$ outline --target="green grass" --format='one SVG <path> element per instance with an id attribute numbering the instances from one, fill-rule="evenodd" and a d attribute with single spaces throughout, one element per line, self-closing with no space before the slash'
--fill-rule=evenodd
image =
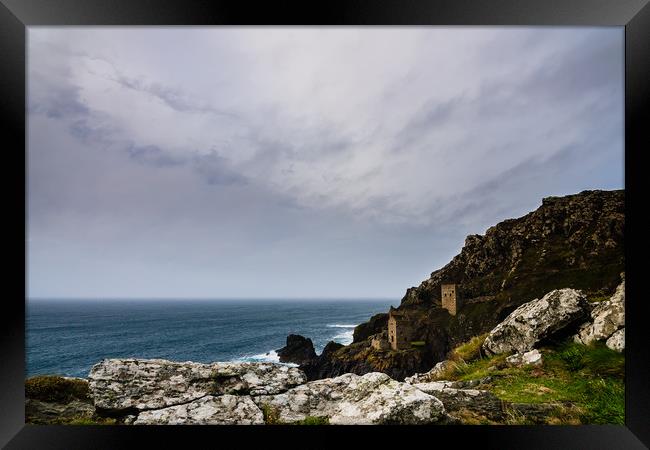
<path id="1" fill-rule="evenodd" d="M 488 358 L 479 359 L 469 363 L 460 362 L 456 364 L 456 368 L 449 379 L 464 381 L 479 379 L 489 376 L 499 375 L 505 367 L 505 360 L 508 355 L 504 354 Z"/>
<path id="2" fill-rule="evenodd" d="M 329 423 L 329 418 L 327 417 L 315 416 L 307 416 L 306 418 L 302 420 L 297 422 L 293 422 L 292 424 L 299 425 L 328 425 Z"/>
<path id="3" fill-rule="evenodd" d="M 544 350 L 544 362 L 542 368 L 508 368 L 496 377 L 493 386 L 493 392 L 503 400 L 524 403 L 549 403 L 556 402 L 575 406 L 579 412 L 578 416 L 581 423 L 603 424 L 624 424 L 624 356 L 600 343 L 587 346 L 571 342 L 566 342 L 558 347 Z"/>
<path id="4" fill-rule="evenodd" d="M 409 343 L 413 347 L 421 347 L 425 346 L 426 342 L 424 341 L 413 341 Z"/>
<path id="5" fill-rule="evenodd" d="M 85 380 L 67 379 L 59 376 L 45 375 L 31 377 L 25 381 L 25 394 L 26 398 L 48 402 L 68 403 L 75 399 L 83 401 L 90 401 L 88 384 Z"/>
<path id="6" fill-rule="evenodd" d="M 511 367 L 505 362 L 506 354 L 478 358 L 468 362 L 460 355 L 469 356 L 473 353 L 467 349 L 477 348 L 476 342 L 470 341 L 451 351 L 456 357 L 450 368 L 437 379 L 466 381 L 480 379 L 490 376 L 492 380 L 484 386 L 504 401 L 515 403 L 548 403 L 557 405 L 557 410 L 548 419 L 550 424 L 624 424 L 624 355 L 608 348 L 602 343 L 596 343 L 588 346 L 568 341 L 553 347 L 541 349 L 543 356 L 543 365 L 539 367 L 533 366 Z M 513 410 L 509 410 L 506 424 L 526 424 L 529 420 Z"/>
<path id="7" fill-rule="evenodd" d="M 603 424 L 625 424 L 625 391 L 624 384 L 621 380 L 605 379 L 595 379 L 588 382 L 584 393 L 585 411 L 581 417 L 584 423 Z"/>
<path id="8" fill-rule="evenodd" d="M 558 347 L 553 351 L 545 355 L 545 368 L 557 372 L 567 371 L 574 372 L 587 377 L 606 377 L 623 378 L 624 374 L 625 360 L 624 355 L 608 348 L 601 341 L 587 346 L 572 342 L 565 342 Z"/>
<path id="9" fill-rule="evenodd" d="M 450 352 L 449 359 L 456 361 L 463 361 L 467 362 L 475 360 L 484 356 L 481 349 L 484 341 L 489 333 L 486 333 L 472 338 L 468 341 L 458 346 Z"/>

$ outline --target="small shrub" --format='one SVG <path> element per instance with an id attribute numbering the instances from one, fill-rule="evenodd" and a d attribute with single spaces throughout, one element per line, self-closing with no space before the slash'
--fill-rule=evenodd
<path id="1" fill-rule="evenodd" d="M 569 370 L 573 372 L 580 370 L 584 367 L 584 363 L 583 358 L 587 349 L 584 345 L 572 342 L 563 345 L 556 354 L 556 357 L 562 361 L 567 368 Z"/>
<path id="2" fill-rule="evenodd" d="M 277 425 L 282 424 L 280 418 L 280 414 L 278 409 L 269 404 L 264 403 L 261 407 L 265 424 L 270 425 Z"/>
<path id="3" fill-rule="evenodd" d="M 609 300 L 612 297 L 608 296 L 590 296 L 592 297 L 587 297 L 587 300 L 592 303 L 598 303 Z"/>
<path id="4" fill-rule="evenodd" d="M 90 401 L 88 384 L 86 381 L 74 379 L 68 379 L 58 376 L 46 375 L 31 377 L 25 381 L 25 394 L 26 398 L 48 402 L 68 403 L 75 399 L 83 401 Z"/>
<path id="5" fill-rule="evenodd" d="M 458 346 L 450 352 L 450 357 L 448 358 L 455 361 L 459 361 L 461 360 L 467 362 L 475 360 L 484 357 L 481 348 L 488 334 L 486 333 L 481 335 L 473 337 L 468 341 Z"/>
<path id="6" fill-rule="evenodd" d="M 306 418 L 300 421 L 294 423 L 294 424 L 299 425 L 328 425 L 329 423 L 329 418 L 325 416 L 307 416 Z"/>
<path id="7" fill-rule="evenodd" d="M 523 414 L 511 407 L 506 407 L 504 413 L 505 411 L 505 419 L 504 423 L 507 425 L 534 425 L 534 422 Z"/>

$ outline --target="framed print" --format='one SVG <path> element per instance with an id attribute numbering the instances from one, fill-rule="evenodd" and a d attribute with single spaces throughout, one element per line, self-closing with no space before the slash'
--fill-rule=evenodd
<path id="1" fill-rule="evenodd" d="M 645 1 L 560 2 L 502 1 L 330 2 L 326 4 L 178 1 L 142 2 L 1 0 L 2 110 L 11 145 L 7 145 L 12 217 L 8 229 L 26 240 L 14 251 L 22 277 L 11 275 L 3 335 L 2 444 L 9 448 L 112 448 L 233 439 L 305 438 L 326 447 L 356 438 L 381 445 L 385 439 L 473 443 L 489 448 L 646 448 L 649 443 L 648 363 L 640 273 L 641 173 L 647 121 L 650 9 Z"/>

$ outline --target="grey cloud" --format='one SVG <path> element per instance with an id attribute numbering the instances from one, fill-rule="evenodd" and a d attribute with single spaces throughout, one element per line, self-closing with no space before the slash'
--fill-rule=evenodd
<path id="1" fill-rule="evenodd" d="M 461 95 L 442 102 L 430 100 L 411 118 L 396 136 L 396 146 L 401 149 L 408 148 L 423 135 L 429 133 L 437 128 L 442 126 L 452 120 L 457 112 L 468 103 L 464 95 Z"/>
<path id="2" fill-rule="evenodd" d="M 232 169 L 228 159 L 221 156 L 215 151 L 211 151 L 210 153 L 201 155 L 195 155 L 192 161 L 194 170 L 204 178 L 209 185 L 220 185 L 247 184 L 248 182 L 246 178 Z"/>
<path id="3" fill-rule="evenodd" d="M 166 167 L 182 165 L 186 163 L 184 159 L 172 157 L 169 153 L 162 150 L 157 146 L 153 145 L 141 146 L 130 145 L 126 149 L 127 152 L 132 159 L 140 163 L 152 165 L 158 167 Z"/>
<path id="4" fill-rule="evenodd" d="M 171 108 L 180 112 L 204 114 L 207 113 L 234 119 L 239 118 L 237 114 L 231 111 L 222 110 L 211 106 L 202 105 L 191 99 L 179 89 L 174 88 L 156 83 L 147 83 L 142 80 L 129 78 L 118 73 L 119 75 L 109 78 L 122 86 L 137 91 L 144 92 L 157 98 Z"/>
<path id="5" fill-rule="evenodd" d="M 594 188 L 622 188 L 622 33 L 575 29 L 556 34 L 546 29 L 490 31 L 478 36 L 469 28 L 465 38 L 441 39 L 441 30 L 409 29 L 402 33 L 419 33 L 418 46 L 394 33 L 395 46 L 381 64 L 372 39 L 359 30 L 355 46 L 320 38 L 303 47 L 279 34 L 238 30 L 183 30 L 183 45 L 169 49 L 177 40 L 176 29 L 156 29 L 154 39 L 148 29 L 132 29 L 127 39 L 106 29 L 86 30 L 83 40 L 73 31 L 60 28 L 31 43 L 28 162 L 28 179 L 30 292 L 35 295 L 118 296 L 396 296 L 454 255 L 468 233 L 481 233 L 495 222 L 533 210 L 544 197 Z M 322 66 L 321 55 L 336 55 L 347 63 L 338 67 Z M 434 83 L 426 78 L 445 71 L 444 83 Z M 55 53 L 44 43 L 57 42 Z"/>
<path id="6" fill-rule="evenodd" d="M 49 91 L 48 98 L 38 101 L 33 101 L 28 104 L 28 112 L 35 114 L 44 114 L 51 118 L 60 118 L 84 116 L 88 114 L 89 110 L 85 104 L 79 100 L 78 88 L 67 86 L 62 87 L 58 87 Z"/>

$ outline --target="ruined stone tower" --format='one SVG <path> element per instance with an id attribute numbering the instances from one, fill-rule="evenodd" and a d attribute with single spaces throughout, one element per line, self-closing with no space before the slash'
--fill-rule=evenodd
<path id="1" fill-rule="evenodd" d="M 442 307 L 448 310 L 450 314 L 455 316 L 462 306 L 462 300 L 456 284 L 441 284 L 441 291 Z"/>
<path id="2" fill-rule="evenodd" d="M 406 348 L 408 346 L 407 331 L 408 323 L 406 318 L 403 313 L 396 310 L 391 307 L 389 311 L 388 328 L 388 337 L 391 348 L 395 350 Z"/>

